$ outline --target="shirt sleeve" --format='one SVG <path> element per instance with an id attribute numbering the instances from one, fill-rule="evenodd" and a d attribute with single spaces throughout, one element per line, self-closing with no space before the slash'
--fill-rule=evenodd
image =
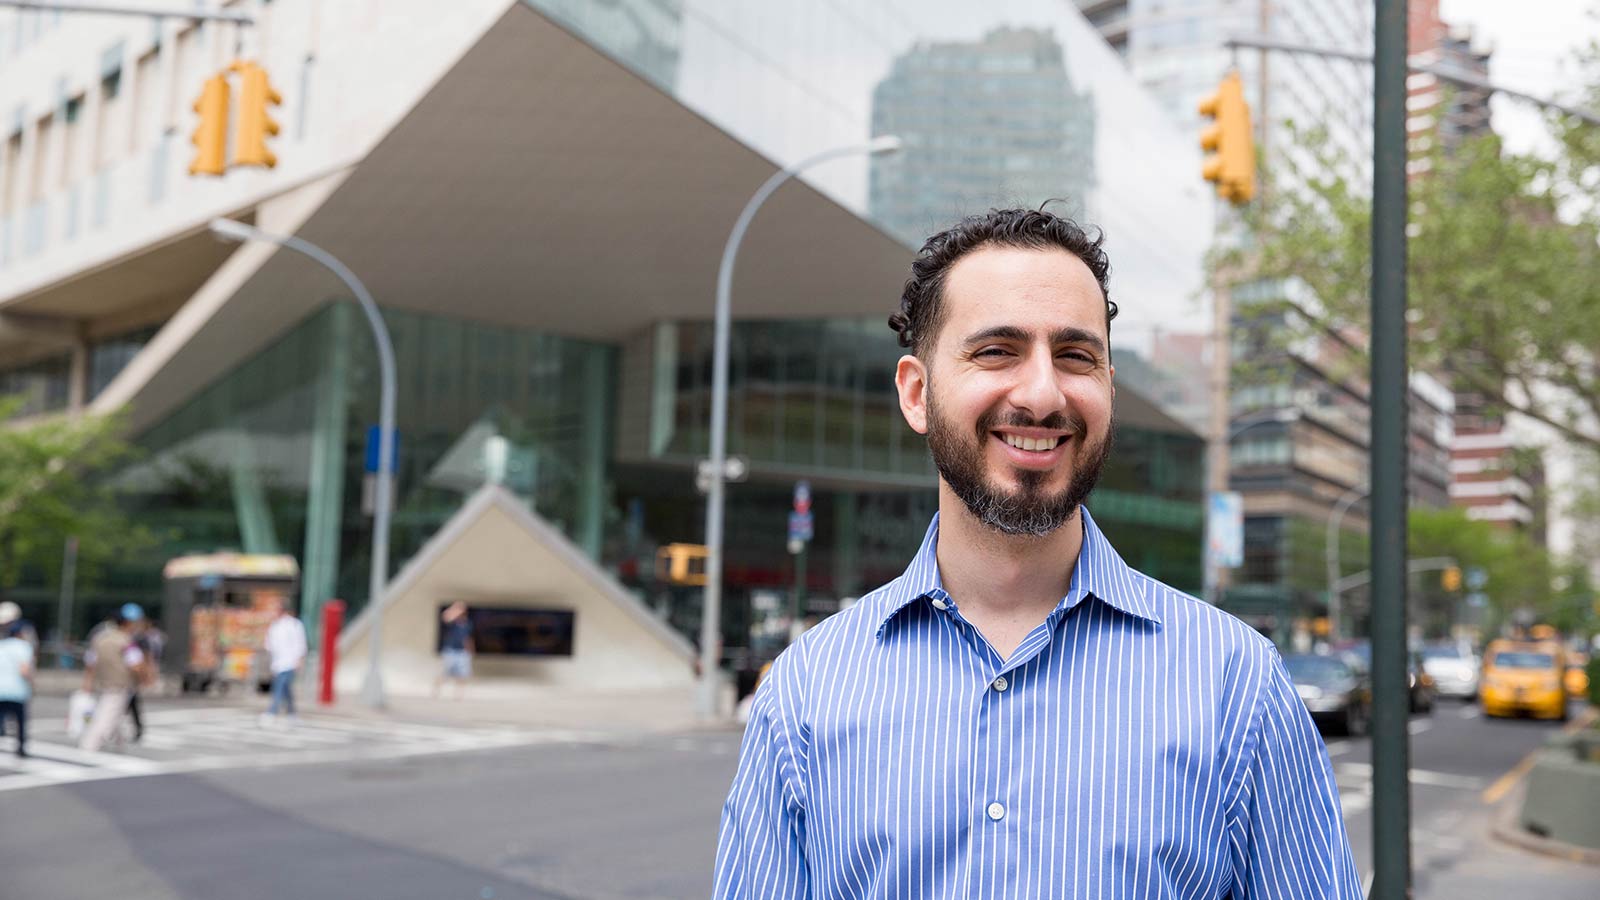
<path id="1" fill-rule="evenodd" d="M 793 743 L 793 692 L 783 682 L 789 671 L 781 657 L 757 691 L 743 740 L 738 770 L 723 809 L 716 859 L 713 896 L 717 900 L 782 900 L 808 897 L 809 874 L 804 852 L 804 802 Z"/>
<path id="2" fill-rule="evenodd" d="M 1362 900 L 1363 893 L 1342 816 L 1336 783 L 1325 747 L 1277 654 L 1272 652 L 1247 742 L 1246 768 L 1229 816 L 1228 829 L 1234 874 L 1233 895 L 1237 900 L 1270 900 L 1312 898 L 1319 900 Z"/>

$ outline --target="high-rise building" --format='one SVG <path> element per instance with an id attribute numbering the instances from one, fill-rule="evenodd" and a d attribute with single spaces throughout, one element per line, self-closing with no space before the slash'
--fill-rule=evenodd
<path id="1" fill-rule="evenodd" d="M 921 43 L 896 58 L 889 73 L 872 94 L 874 131 L 901 136 L 906 145 L 901 155 L 873 160 L 869 207 L 872 215 L 908 244 L 915 244 L 941 224 L 992 205 L 1037 205 L 1041 200 L 1060 199 L 1059 212 L 1082 217 L 1095 182 L 1095 107 L 1092 93 L 1075 91 L 1066 67 L 1063 44 L 1048 30 L 1000 28 L 975 41 Z"/>
<path id="2" fill-rule="evenodd" d="M 1435 148 L 1448 157 L 1467 139 L 1491 133 L 1489 91 L 1446 81 L 1431 73 L 1416 72 L 1408 75 L 1407 130 L 1411 159 L 1408 164 L 1408 173 L 1412 178 L 1427 171 Z M 1439 0 L 1413 0 L 1409 5 L 1408 48 L 1412 61 L 1446 68 L 1488 80 L 1491 51 L 1474 47 L 1470 29 L 1451 27 L 1440 18 Z"/>
<path id="3" fill-rule="evenodd" d="M 657 565 L 657 549 L 704 540 L 696 467 L 707 452 L 714 282 L 724 243 L 741 209 L 764 179 L 821 151 L 867 143 L 904 68 L 949 47 L 993 97 L 945 81 L 962 106 L 949 178 L 969 171 L 975 208 L 1059 197 L 1076 169 L 1093 173 L 1090 213 L 1106 229 L 1121 312 L 1112 343 L 1179 319 L 1199 289 L 1212 212 L 1194 172 L 1199 154 L 1070 7 L 999 8 L 957 0 L 905 3 L 697 3 L 691 16 L 679 0 L 346 0 L 277 0 L 228 6 L 257 16 L 257 25 L 0 10 L 0 390 L 26 393 L 30 416 L 120 412 L 139 456 L 114 475 L 132 510 L 161 542 L 79 584 L 77 632 L 116 603 L 159 598 L 163 562 L 177 554 L 224 549 L 295 557 L 306 620 L 331 596 L 351 603 L 356 638 L 382 609 L 386 682 L 397 691 L 430 684 L 438 605 L 457 598 L 491 610 L 518 647 L 565 628 L 567 653 L 484 659 L 493 676 L 592 687 L 688 683 L 700 608 L 698 589 Z M 900 350 L 887 326 L 920 235 L 877 219 L 873 179 L 896 177 L 860 155 L 835 159 L 774 194 L 748 231 L 735 276 L 728 449 L 748 462 L 748 479 L 729 488 L 724 643 L 730 656 L 750 643 L 797 577 L 785 538 L 796 481 L 810 482 L 814 525 L 803 582 L 809 610 L 821 614 L 900 573 L 937 502 L 926 445 L 900 418 L 891 378 Z M 1132 563 L 1189 591 L 1200 586 L 1202 440 L 1131 386 L 1118 392 L 1116 449 L 1089 506 Z M 391 590 L 380 605 L 368 596 L 367 443 L 377 416 L 378 362 L 366 321 L 340 282 L 309 259 L 266 243 L 222 244 L 206 228 L 219 215 L 318 244 L 362 278 L 380 306 L 397 353 L 399 442 Z M 189 176 L 195 100 L 207 78 L 228 72 L 236 51 L 265 67 L 281 96 L 275 168 Z M 55 590 L 32 571 L 10 592 L 46 630 L 55 625 Z M 1024 133 L 1001 71 L 1010 68 L 1045 129 Z M 994 158 L 1010 147 L 1030 181 L 997 182 Z"/>

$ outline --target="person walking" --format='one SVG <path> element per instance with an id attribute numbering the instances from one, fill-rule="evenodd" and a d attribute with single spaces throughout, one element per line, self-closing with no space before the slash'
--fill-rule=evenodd
<path id="1" fill-rule="evenodd" d="M 84 689 L 95 697 L 94 711 L 80 739 L 80 748 L 97 752 L 107 740 L 121 741 L 121 727 L 130 699 L 138 683 L 144 679 L 147 671 L 147 663 L 142 651 L 134 641 L 134 635 L 145 617 L 139 604 L 127 603 L 119 609 L 111 625 L 98 629 L 87 652 Z"/>
<path id="2" fill-rule="evenodd" d="M 901 415 L 926 438 L 938 476 L 938 509 L 905 573 L 805 633 L 780 655 L 756 694 L 722 819 L 713 879 L 718 900 L 823 897 L 1145 898 L 1226 896 L 1286 900 L 1359 900 L 1363 895 L 1328 754 L 1274 644 L 1241 621 L 1128 566 L 1084 506 L 1112 452 L 1113 377 L 1108 258 L 1100 235 L 1046 211 L 1015 209 L 972 217 L 929 239 L 914 261 L 892 324 L 907 350 L 894 371 Z"/>
<path id="3" fill-rule="evenodd" d="M 282 717 L 291 723 L 297 721 L 293 693 L 294 681 L 308 651 L 306 631 L 300 620 L 290 612 L 288 601 L 279 599 L 277 616 L 269 626 L 265 639 L 265 647 L 269 655 L 271 676 L 271 703 L 268 710 L 260 717 L 260 725 L 268 728 Z"/>
<path id="4" fill-rule="evenodd" d="M 472 676 L 472 658 L 475 647 L 467 605 L 461 601 L 455 601 L 444 610 L 441 617 L 441 668 L 434 684 L 433 695 L 438 697 L 445 679 L 455 682 L 455 695 L 458 700 L 463 697 L 466 680 Z"/>
<path id="5" fill-rule="evenodd" d="M 28 704 L 31 698 L 35 656 L 32 644 L 23 637 L 22 623 L 14 620 L 0 627 L 0 678 L 0 728 L 9 719 L 15 721 L 17 735 L 16 752 L 17 758 L 27 758 L 26 744 L 27 734 Z"/>

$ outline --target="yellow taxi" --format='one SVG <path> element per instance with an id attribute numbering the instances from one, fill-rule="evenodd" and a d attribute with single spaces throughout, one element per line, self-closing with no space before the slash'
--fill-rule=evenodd
<path id="1" fill-rule="evenodd" d="M 1490 643 L 1485 653 L 1479 696 L 1482 711 L 1487 716 L 1508 716 L 1526 713 L 1539 718 L 1567 719 L 1567 687 L 1564 683 L 1565 668 L 1564 651 L 1560 643 L 1496 640 Z"/>
<path id="2" fill-rule="evenodd" d="M 1564 680 L 1568 696 L 1574 699 L 1582 699 L 1587 698 L 1590 680 L 1586 670 L 1588 659 L 1585 654 L 1576 652 L 1568 652 L 1566 660 L 1567 668 Z"/>

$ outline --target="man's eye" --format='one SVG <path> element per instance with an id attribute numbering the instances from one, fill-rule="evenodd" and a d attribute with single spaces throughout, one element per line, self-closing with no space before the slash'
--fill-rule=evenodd
<path id="1" fill-rule="evenodd" d="M 974 356 L 979 358 L 984 357 L 996 358 L 1002 356 L 1009 355 L 1009 352 L 1003 348 L 995 347 L 989 347 L 978 351 Z"/>
<path id="2" fill-rule="evenodd" d="M 1059 353 L 1060 358 L 1076 362 L 1092 364 L 1096 361 L 1094 356 L 1084 351 L 1076 350 Z"/>

